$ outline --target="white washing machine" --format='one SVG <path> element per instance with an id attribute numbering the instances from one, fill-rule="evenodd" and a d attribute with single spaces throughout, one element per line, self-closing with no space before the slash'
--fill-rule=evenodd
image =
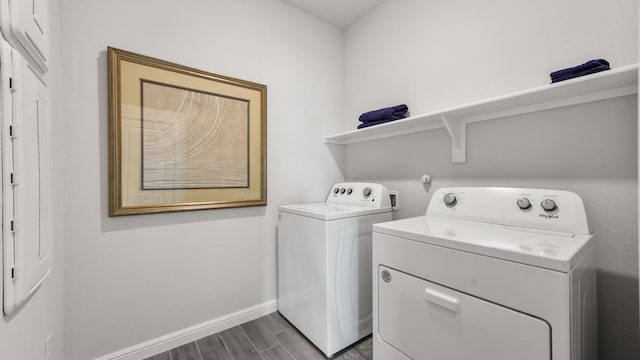
<path id="1" fill-rule="evenodd" d="M 424 216 L 374 225 L 373 241 L 374 293 L 374 360 L 424 360 L 428 359 L 467 360 L 576 360 L 597 359 L 596 294 L 593 235 L 589 228 L 583 203 L 577 194 L 565 191 L 503 188 L 444 188 L 435 192 Z"/>
<path id="2" fill-rule="evenodd" d="M 328 357 L 370 334 L 372 327 L 371 240 L 373 224 L 392 220 L 389 191 L 381 184 L 363 183 L 341 183 L 333 186 L 325 202 L 279 206 L 278 245 L 278 308 L 280 313 Z"/>

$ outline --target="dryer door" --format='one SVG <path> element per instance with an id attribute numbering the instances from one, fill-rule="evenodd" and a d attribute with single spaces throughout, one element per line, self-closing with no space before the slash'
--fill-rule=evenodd
<path id="1" fill-rule="evenodd" d="M 539 319 L 389 268 L 380 265 L 378 272 L 378 334 L 382 341 L 415 360 L 437 359 L 460 360 L 474 359 L 479 360 L 538 360 L 551 359 L 550 339 L 550 327 L 546 322 Z"/>

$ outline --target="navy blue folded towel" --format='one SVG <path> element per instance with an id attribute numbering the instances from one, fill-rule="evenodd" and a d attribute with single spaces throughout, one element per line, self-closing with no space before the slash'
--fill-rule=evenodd
<path id="1" fill-rule="evenodd" d="M 357 129 L 360 129 L 368 127 L 385 123 L 400 119 L 405 117 L 401 117 L 399 118 L 391 118 L 377 121 L 365 122 L 364 122 L 359 125 L 358 125 Z"/>
<path id="2" fill-rule="evenodd" d="M 609 70 L 610 66 L 609 62 L 603 59 L 595 59 L 587 62 L 578 66 L 564 69 L 560 70 L 550 73 L 550 76 L 553 83 L 570 79 L 599 72 Z"/>
<path id="3" fill-rule="evenodd" d="M 408 105 L 402 104 L 394 106 L 376 110 L 364 113 L 359 117 L 359 121 L 366 123 L 375 122 L 385 120 L 389 121 L 396 120 L 406 117 L 408 110 Z"/>

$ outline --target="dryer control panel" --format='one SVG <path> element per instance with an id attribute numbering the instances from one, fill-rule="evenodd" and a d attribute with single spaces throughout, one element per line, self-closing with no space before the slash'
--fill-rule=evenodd
<path id="1" fill-rule="evenodd" d="M 488 223 L 578 234 L 591 234 L 586 216 L 586 212 L 582 199 L 576 193 L 558 190 L 485 187 L 453 188 L 442 188 L 436 191 L 432 197 L 427 210 L 426 215 L 461 219 Z"/>
<path id="2" fill-rule="evenodd" d="M 389 192 L 385 186 L 375 183 L 368 183 L 351 182 L 347 183 L 338 183 L 333 186 L 330 191 L 327 198 L 327 203 L 340 204 L 345 204 L 368 207 L 375 208 L 384 208 L 391 207 Z"/>

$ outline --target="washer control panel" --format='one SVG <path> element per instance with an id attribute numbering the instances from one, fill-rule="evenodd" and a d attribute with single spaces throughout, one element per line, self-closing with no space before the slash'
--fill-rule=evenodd
<path id="1" fill-rule="evenodd" d="M 590 234 L 586 214 L 582 200 L 578 195 L 572 192 L 557 190 L 510 188 L 445 188 L 437 190 L 431 199 L 426 215 L 456 218 L 505 225 L 527 227 L 546 230 L 585 234 Z"/>
<path id="2" fill-rule="evenodd" d="M 391 206 L 388 188 L 382 185 L 375 183 L 361 183 L 354 182 L 350 183 L 339 183 L 334 185 L 327 198 L 327 203 L 342 204 L 346 204 L 376 208 L 389 207 Z"/>

